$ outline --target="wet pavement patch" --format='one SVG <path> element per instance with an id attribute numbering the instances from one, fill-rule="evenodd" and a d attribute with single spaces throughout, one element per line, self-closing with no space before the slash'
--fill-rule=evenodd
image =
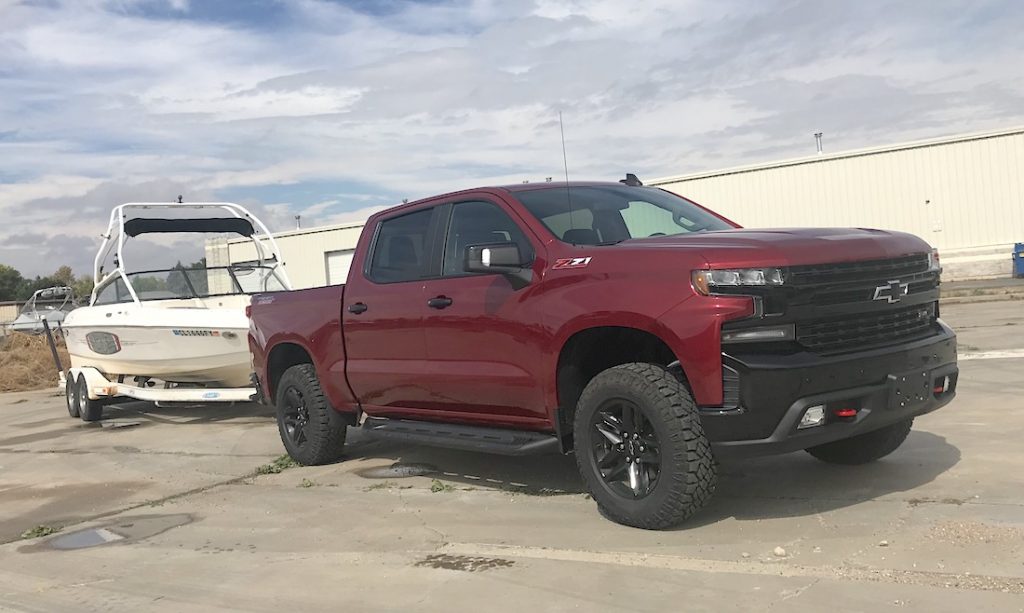
<path id="1" fill-rule="evenodd" d="M 100 422 L 102 428 L 125 428 L 137 426 L 141 425 L 143 423 L 140 421 L 112 420 Z"/>
<path id="2" fill-rule="evenodd" d="M 75 532 L 52 539 L 48 544 L 52 549 L 64 550 L 81 549 L 109 543 L 126 539 L 125 537 L 119 534 L 105 528 L 94 528 Z"/>
<path id="3" fill-rule="evenodd" d="M 104 525 L 75 531 L 57 536 L 38 543 L 19 548 L 19 552 L 26 553 L 50 550 L 73 550 L 103 546 L 119 543 L 129 543 L 152 537 L 177 527 L 192 523 L 193 517 L 188 514 L 171 514 L 167 515 L 144 515 L 123 517 Z"/>
<path id="4" fill-rule="evenodd" d="M 478 556 L 469 556 L 442 554 L 432 554 L 414 564 L 414 566 L 468 572 L 479 572 L 502 568 L 507 568 L 512 566 L 516 563 L 511 560 Z"/>
<path id="5" fill-rule="evenodd" d="M 382 466 L 372 467 L 355 471 L 355 474 L 365 478 L 378 479 L 383 479 L 413 477 L 429 475 L 438 472 L 437 468 L 429 464 L 411 463 L 402 463 L 398 462 L 386 467 Z"/>

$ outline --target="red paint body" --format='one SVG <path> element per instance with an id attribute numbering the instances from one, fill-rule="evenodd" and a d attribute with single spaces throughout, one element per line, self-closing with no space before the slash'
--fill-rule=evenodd
<path id="1" fill-rule="evenodd" d="M 272 353 L 287 344 L 298 346 L 312 358 L 331 404 L 341 412 L 363 411 L 372 416 L 415 418 L 554 431 L 557 405 L 556 372 L 561 349 L 574 333 L 598 326 L 628 327 L 648 332 L 661 339 L 679 359 L 699 405 L 718 406 L 723 400 L 720 331 L 723 322 L 754 315 L 750 297 L 702 297 L 691 286 L 691 272 L 698 269 L 786 266 L 876 259 L 930 251 L 925 241 L 907 234 L 859 229 L 791 229 L 757 230 L 732 230 L 631 240 L 608 246 L 574 246 L 556 239 L 515 197 L 518 191 L 544 188 L 526 185 L 464 191 L 423 200 L 378 213 L 369 219 L 360 238 L 346 285 L 257 296 L 252 305 L 250 343 L 257 375 L 271 400 L 275 391 L 267 372 Z M 500 206 L 520 226 L 535 250 L 532 282 L 518 289 L 506 275 L 485 274 L 386 284 L 371 282 L 364 273 L 367 255 L 379 221 L 416 209 L 467 200 L 487 200 Z M 452 306 L 442 310 L 428 308 L 426 300 L 440 296 L 452 298 Z M 357 302 L 367 305 L 365 313 L 351 314 L 348 308 Z M 565 265 L 566 259 L 588 258 L 586 265 Z"/>

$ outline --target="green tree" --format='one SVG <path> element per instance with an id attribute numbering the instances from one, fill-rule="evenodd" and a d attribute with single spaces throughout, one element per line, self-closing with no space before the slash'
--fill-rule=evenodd
<path id="1" fill-rule="evenodd" d="M 75 278 L 71 286 L 74 290 L 75 295 L 82 303 L 87 302 L 93 290 L 95 284 L 91 276 L 87 275 L 83 275 L 83 276 Z"/>
<path id="2" fill-rule="evenodd" d="M 68 286 L 69 287 L 73 285 L 75 281 L 75 276 L 70 266 L 64 265 L 59 267 L 55 273 L 51 277 L 59 282 L 60 285 Z"/>
<path id="3" fill-rule="evenodd" d="M 23 277 L 19 271 L 12 267 L 0 264 L 0 301 L 9 301 L 16 300 L 18 295 L 19 290 L 25 281 Z"/>
<path id="4" fill-rule="evenodd" d="M 24 281 L 19 288 L 17 295 L 17 300 L 26 300 L 30 298 L 35 291 L 46 288 L 56 286 L 63 285 L 59 280 L 52 276 L 42 277 L 38 276 L 33 279 Z"/>

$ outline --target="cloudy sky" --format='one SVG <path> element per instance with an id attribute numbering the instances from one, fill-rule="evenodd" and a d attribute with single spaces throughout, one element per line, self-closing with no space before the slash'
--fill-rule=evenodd
<path id="1" fill-rule="evenodd" d="M 475 185 L 562 175 L 557 115 L 563 112 L 570 169 L 573 178 L 616 179 L 628 171 L 650 178 L 814 153 L 813 131 L 823 130 L 828 151 L 1024 124 L 1024 3 L 1016 1 L 899 0 L 707 0 L 0 0 L 0 261 L 33 275 L 49 273 L 62 263 L 86 273 L 111 206 L 127 200 L 226 199 L 254 205 L 272 228 L 287 229 L 299 213 L 305 226 L 358 218 L 383 205 Z"/>

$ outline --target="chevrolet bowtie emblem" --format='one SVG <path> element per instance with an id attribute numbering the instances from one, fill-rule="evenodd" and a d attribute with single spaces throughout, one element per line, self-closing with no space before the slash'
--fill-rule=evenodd
<path id="1" fill-rule="evenodd" d="M 873 300 L 885 300 L 889 303 L 895 303 L 900 301 L 902 297 L 909 293 L 909 283 L 901 283 L 900 280 L 891 280 L 885 285 L 876 287 L 874 293 Z"/>

